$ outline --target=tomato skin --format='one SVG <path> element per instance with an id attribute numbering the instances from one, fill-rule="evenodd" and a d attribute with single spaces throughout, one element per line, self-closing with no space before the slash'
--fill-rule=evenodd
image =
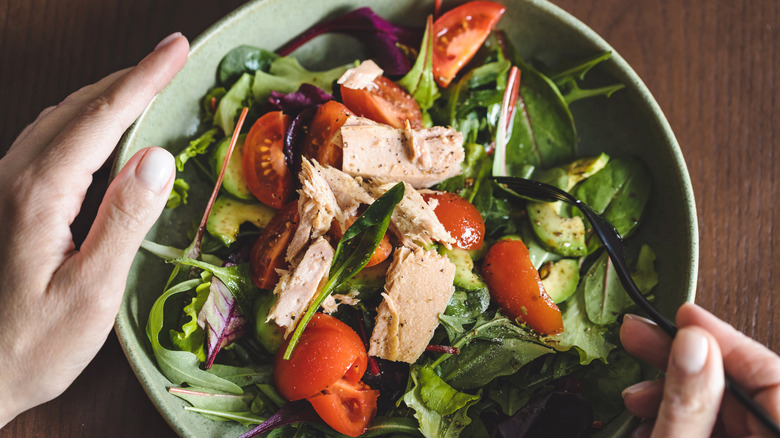
<path id="1" fill-rule="evenodd" d="M 320 394 L 307 398 L 321 418 L 336 431 L 349 436 L 355 437 L 365 433 L 370 423 L 376 415 L 379 391 L 370 389 L 362 380 L 352 384 L 342 379 L 327 388 Z"/>
<path id="2" fill-rule="evenodd" d="M 284 144 L 284 135 L 291 122 L 291 118 L 280 111 L 268 112 L 258 119 L 248 133 L 244 144 L 243 167 L 248 187 L 254 196 L 263 203 L 273 208 L 278 209 L 290 200 L 293 193 L 293 174 L 287 166 L 283 150 Z"/>
<path id="3" fill-rule="evenodd" d="M 477 250 L 481 248 L 483 244 L 485 232 L 485 227 L 483 219 L 479 211 L 469 202 L 455 193 L 445 192 L 427 193 L 422 196 L 427 203 L 432 199 L 438 201 L 434 210 L 437 217 L 444 227 L 456 241 L 455 246 L 459 248 L 470 250 Z"/>
<path id="4" fill-rule="evenodd" d="M 299 219 L 297 200 L 287 204 L 280 209 L 262 231 L 259 237 L 255 242 L 250 253 L 250 268 L 253 281 L 259 289 L 273 289 L 279 279 L 276 269 L 282 269 L 286 267 L 285 257 L 286 251 L 294 235 Z"/>
<path id="5" fill-rule="evenodd" d="M 387 232 L 385 234 L 365 267 L 370 267 L 381 263 L 387 259 L 392 251 L 392 247 Z M 339 241 L 343 236 L 340 226 L 337 221 L 333 220 L 331 228 L 331 233 L 335 241 Z M 357 217 L 348 217 L 345 221 L 345 225 L 348 229 L 357 219 Z"/>
<path id="6" fill-rule="evenodd" d="M 433 55 L 433 67 L 434 79 L 441 86 L 446 88 L 459 71 L 471 60 L 483 43 L 506 9 L 503 5 L 489 1 L 472 1 L 459 6 L 445 13 L 434 22 L 433 33 L 435 37 Z"/>
<path id="7" fill-rule="evenodd" d="M 368 118 L 374 121 L 392 126 L 399 129 L 404 128 L 404 122 L 408 120 L 412 128 L 422 128 L 422 116 L 419 106 L 414 98 L 392 81 L 380 75 L 373 83 L 375 87 L 357 90 L 341 85 L 341 95 L 345 106 L 359 116 Z"/>
<path id="8" fill-rule="evenodd" d="M 302 145 L 301 154 L 305 157 L 317 160 L 317 162 L 323 165 L 329 165 L 336 168 L 341 169 L 343 152 L 342 148 L 332 143 L 333 137 L 337 134 L 346 121 L 348 117 L 354 115 L 347 107 L 337 101 L 331 100 L 321 105 L 317 110 L 309 126 L 309 131 L 305 137 Z"/>
<path id="9" fill-rule="evenodd" d="M 496 301 L 504 314 L 519 322 L 524 322 L 531 328 L 544 335 L 561 333 L 563 329 L 561 312 L 546 292 L 543 287 L 538 273 L 531 262 L 527 248 L 521 240 L 500 240 L 491 247 L 486 254 L 481 268 L 481 272 L 489 288 L 491 298 Z"/>
<path id="10" fill-rule="evenodd" d="M 320 313 L 315 313 L 298 342 L 289 360 L 283 358 L 289 339 L 277 351 L 274 363 L 274 378 L 276 386 L 282 396 L 288 400 L 293 401 L 313 396 L 342 379 L 350 383 L 359 382 L 366 370 L 368 360 L 366 350 L 358 334 L 350 327 L 336 318 Z"/>

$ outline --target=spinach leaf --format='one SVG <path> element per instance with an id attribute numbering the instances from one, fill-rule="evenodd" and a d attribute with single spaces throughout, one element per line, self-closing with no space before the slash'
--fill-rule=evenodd
<path id="1" fill-rule="evenodd" d="M 463 429 L 471 422 L 471 418 L 467 415 L 468 408 L 480 399 L 479 395 L 472 395 L 456 391 L 443 380 L 430 368 L 417 365 L 413 365 L 410 372 L 412 387 L 403 397 L 404 403 L 414 410 L 414 415 L 419 423 L 419 429 L 426 438 L 441 438 L 458 437 Z"/>
<path id="2" fill-rule="evenodd" d="M 619 315 L 625 312 L 629 308 L 635 305 L 621 284 L 611 261 L 605 252 L 599 256 L 590 267 L 579 285 L 579 289 L 584 291 L 587 315 L 592 322 L 599 325 L 607 325 L 616 322 Z M 643 245 L 640 250 L 632 277 L 639 280 L 637 285 L 643 294 L 648 294 L 657 283 L 657 274 L 654 269 L 653 263 L 655 256 L 649 246 Z"/>
<path id="3" fill-rule="evenodd" d="M 440 95 L 439 91 L 432 72 L 433 50 L 434 41 L 432 17 L 429 16 L 420 49 L 419 54 L 415 63 L 406 75 L 398 81 L 398 85 L 405 89 L 417 102 L 421 110 L 425 112 L 432 107 L 435 101 Z"/>
<path id="4" fill-rule="evenodd" d="M 222 86 L 229 87 L 244 73 L 254 73 L 259 70 L 268 71 L 272 62 L 279 57 L 275 53 L 256 47 L 245 45 L 241 45 L 234 48 L 223 57 L 219 64 L 217 71 L 217 77 L 218 81 Z"/>
<path id="5" fill-rule="evenodd" d="M 257 415 L 249 411 L 242 412 L 230 411 L 224 411 L 217 409 L 210 409 L 195 407 L 191 407 L 185 406 L 184 409 L 188 411 L 199 413 L 205 417 L 213 420 L 222 421 L 235 421 L 245 426 L 255 425 L 265 422 L 266 418 Z"/>
<path id="6" fill-rule="evenodd" d="M 636 228 L 640 222 L 649 198 L 651 187 L 651 179 L 649 171 L 643 162 L 635 158 L 617 158 L 609 161 L 605 167 L 581 183 L 575 190 L 575 196 L 587 204 L 604 218 L 611 223 L 624 238 L 629 236 Z M 601 245 L 590 229 L 589 233 L 588 246 L 590 253 Z M 580 211 L 576 210 L 572 214 L 581 215 Z"/>
<path id="7" fill-rule="evenodd" d="M 165 291 L 155 302 L 151 309 L 146 328 L 147 335 L 151 343 L 153 352 L 162 373 L 173 383 L 179 385 L 186 383 L 192 386 L 208 388 L 232 394 L 241 394 L 243 391 L 241 387 L 232 382 L 205 371 L 199 368 L 200 361 L 196 355 L 190 351 L 172 350 L 162 345 L 160 341 L 160 334 L 166 324 L 166 320 L 170 320 L 172 315 L 177 321 L 181 307 L 177 306 L 166 306 L 169 299 L 184 293 L 196 287 L 201 283 L 201 279 L 193 279 L 178 284 Z M 166 308 L 175 310 L 166 312 Z"/>
<path id="8" fill-rule="evenodd" d="M 370 205 L 366 211 L 347 229 L 337 246 L 329 274 L 328 280 L 310 304 L 306 312 L 299 321 L 284 354 L 284 359 L 289 359 L 306 326 L 322 303 L 333 291 L 338 285 L 352 277 L 365 267 L 385 234 L 390 222 L 390 218 L 396 205 L 400 202 L 404 194 L 404 183 L 398 183 Z"/>
<path id="9" fill-rule="evenodd" d="M 640 381 L 642 377 L 639 361 L 624 351 L 618 350 L 609 355 L 608 363 L 595 362 L 575 374 L 582 386 L 583 394 L 591 402 L 595 419 L 606 423 L 613 419 L 625 409 L 622 396 L 623 389 Z"/>
<path id="10" fill-rule="evenodd" d="M 441 377 L 456 388 L 471 389 L 483 386 L 498 376 L 512 374 L 525 364 L 539 356 L 554 351 L 550 348 L 540 344 L 535 337 L 496 311 L 492 318 L 487 314 L 482 314 L 472 328 L 460 336 L 452 345 L 462 351 L 457 356 L 444 354 L 431 364 L 432 370 L 440 365 Z"/>
<path id="11" fill-rule="evenodd" d="M 212 128 L 194 140 L 190 141 L 187 147 L 175 157 L 175 163 L 178 171 L 183 171 L 185 163 L 191 158 L 208 153 L 208 151 L 210 146 L 215 143 L 219 132 L 218 128 Z"/>

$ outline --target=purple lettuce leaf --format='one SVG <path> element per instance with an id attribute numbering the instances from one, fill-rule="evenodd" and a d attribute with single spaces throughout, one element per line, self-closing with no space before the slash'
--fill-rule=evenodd
<path id="1" fill-rule="evenodd" d="M 206 340 L 207 354 L 206 369 L 211 367 L 219 351 L 225 346 L 242 336 L 247 328 L 247 319 L 242 312 L 235 297 L 224 283 L 215 276 L 211 280 L 209 295 L 198 315 L 198 325 L 206 331 L 207 335 Z"/>
<path id="2" fill-rule="evenodd" d="M 314 117 L 316 112 L 320 105 L 316 105 L 304 109 L 299 114 L 295 116 L 290 125 L 285 132 L 283 152 L 288 166 L 291 170 L 295 171 L 300 168 L 301 160 L 301 145 L 311 122 Z"/>
<path id="3" fill-rule="evenodd" d="M 333 96 L 316 86 L 308 83 L 302 83 L 296 92 L 286 94 L 276 91 L 271 91 L 271 95 L 268 100 L 270 105 L 274 108 L 292 116 L 298 114 L 304 109 L 321 104 L 334 99 Z"/>
<path id="4" fill-rule="evenodd" d="M 319 35 L 332 32 L 349 34 L 357 38 L 367 46 L 379 66 L 384 70 L 387 75 L 403 75 L 409 71 L 411 64 L 404 48 L 416 48 L 420 42 L 421 33 L 417 30 L 393 24 L 379 16 L 368 7 L 364 7 L 355 10 L 331 20 L 313 26 L 276 51 L 279 55 L 286 56 L 311 39 Z"/>
<path id="5" fill-rule="evenodd" d="M 283 426 L 300 422 L 321 423 L 322 421 L 309 402 L 301 400 L 286 403 L 275 413 L 264 422 L 239 437 L 240 438 L 250 438 Z"/>

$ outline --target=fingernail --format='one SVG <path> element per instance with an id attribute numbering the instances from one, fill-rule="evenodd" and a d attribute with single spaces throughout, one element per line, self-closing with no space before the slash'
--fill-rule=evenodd
<path id="1" fill-rule="evenodd" d="M 136 169 L 136 175 L 139 181 L 155 193 L 161 192 L 166 186 L 173 172 L 174 162 L 173 156 L 166 150 L 159 148 L 151 148 L 142 158 Z"/>
<path id="2" fill-rule="evenodd" d="M 707 339 L 698 330 L 691 328 L 679 330 L 673 343 L 671 355 L 673 365 L 685 374 L 696 374 L 702 370 L 707 360 L 709 347 Z"/>
<path id="3" fill-rule="evenodd" d="M 157 46 L 156 46 L 154 50 L 156 51 L 163 48 L 178 38 L 182 36 L 182 32 L 176 32 L 171 34 L 159 42 Z"/>
<path id="4" fill-rule="evenodd" d="M 632 395 L 649 389 L 657 385 L 657 381 L 642 381 L 626 388 L 622 392 L 622 397 L 624 398 L 628 395 Z"/>
<path id="5" fill-rule="evenodd" d="M 624 322 L 627 320 L 637 321 L 648 325 L 657 326 L 655 322 L 651 320 L 638 315 L 632 314 L 625 314 L 623 318 Z"/>

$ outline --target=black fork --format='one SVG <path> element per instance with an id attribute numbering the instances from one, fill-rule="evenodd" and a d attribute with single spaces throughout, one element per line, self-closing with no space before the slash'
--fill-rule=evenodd
<path id="1" fill-rule="evenodd" d="M 615 268 L 618 278 L 632 300 L 673 339 L 677 333 L 677 326 L 657 310 L 645 297 L 634 282 L 632 278 L 626 262 L 622 238 L 615 228 L 587 205 L 567 192 L 548 184 L 537 181 L 514 177 L 492 177 L 496 182 L 504 185 L 518 195 L 525 198 L 548 202 L 561 201 L 577 207 L 584 215 L 603 244 Z M 762 407 L 758 404 L 726 373 L 725 378 L 726 388 L 766 427 L 776 436 L 780 438 L 780 426 L 767 413 Z"/>

